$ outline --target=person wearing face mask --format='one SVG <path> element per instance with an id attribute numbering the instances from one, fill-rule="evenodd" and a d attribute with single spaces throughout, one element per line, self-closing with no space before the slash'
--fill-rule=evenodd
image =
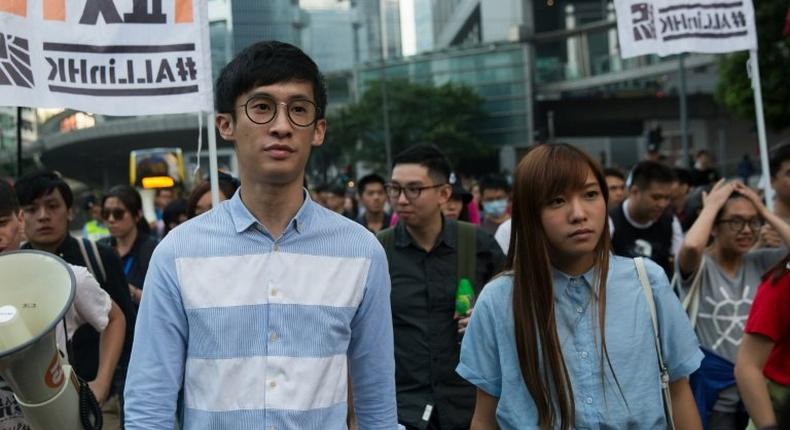
<path id="1" fill-rule="evenodd" d="M 510 203 L 511 193 L 511 186 L 503 176 L 493 175 L 483 179 L 480 184 L 481 199 L 483 210 L 483 219 L 481 225 L 482 229 L 492 235 L 496 232 L 499 226 L 510 218 L 508 207 Z"/>

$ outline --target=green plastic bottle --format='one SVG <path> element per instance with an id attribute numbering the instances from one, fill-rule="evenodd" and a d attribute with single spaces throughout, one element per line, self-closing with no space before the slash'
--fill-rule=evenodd
<path id="1" fill-rule="evenodd" d="M 459 282 L 456 293 L 455 311 L 460 316 L 466 316 L 471 307 L 472 309 L 475 296 L 471 281 L 466 278 L 462 278 Z"/>

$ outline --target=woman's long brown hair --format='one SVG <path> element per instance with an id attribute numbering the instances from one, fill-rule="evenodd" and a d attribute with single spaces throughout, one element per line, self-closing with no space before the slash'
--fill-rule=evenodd
<path id="1" fill-rule="evenodd" d="M 575 420 L 575 407 L 571 382 L 563 356 L 555 318 L 554 291 L 548 240 L 541 222 L 541 213 L 551 198 L 571 190 L 582 190 L 591 170 L 601 189 L 604 201 L 608 200 L 608 191 L 604 176 L 598 164 L 584 152 L 568 144 L 544 144 L 532 148 L 519 163 L 514 175 L 511 237 L 505 270 L 513 272 L 513 310 L 517 353 L 524 382 L 537 408 L 540 429 L 552 429 L 558 421 L 562 430 L 571 429 Z M 610 235 L 607 221 L 603 220 L 603 231 L 595 248 L 594 265 L 598 275 L 598 324 L 601 343 L 601 358 L 605 357 L 613 376 L 614 372 L 606 350 L 605 333 L 606 285 L 610 246 Z M 601 362 L 603 376 L 603 358 Z"/>

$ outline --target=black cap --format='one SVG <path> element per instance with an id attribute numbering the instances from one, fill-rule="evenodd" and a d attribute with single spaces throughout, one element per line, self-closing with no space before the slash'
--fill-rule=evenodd
<path id="1" fill-rule="evenodd" d="M 460 180 L 458 180 L 457 176 L 453 172 L 450 176 L 450 183 L 452 187 L 452 193 L 451 198 L 461 199 L 466 206 L 473 198 L 472 194 L 463 187 Z"/>

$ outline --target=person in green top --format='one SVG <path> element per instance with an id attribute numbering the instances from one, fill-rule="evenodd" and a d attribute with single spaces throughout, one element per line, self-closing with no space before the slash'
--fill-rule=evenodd
<path id="1" fill-rule="evenodd" d="M 93 195 L 89 195 L 84 201 L 82 207 L 88 215 L 89 219 L 85 224 L 82 230 L 82 236 L 85 238 L 95 242 L 101 239 L 109 237 L 110 235 L 109 229 L 105 226 L 101 217 L 101 205 L 97 204 L 97 198 Z"/>

